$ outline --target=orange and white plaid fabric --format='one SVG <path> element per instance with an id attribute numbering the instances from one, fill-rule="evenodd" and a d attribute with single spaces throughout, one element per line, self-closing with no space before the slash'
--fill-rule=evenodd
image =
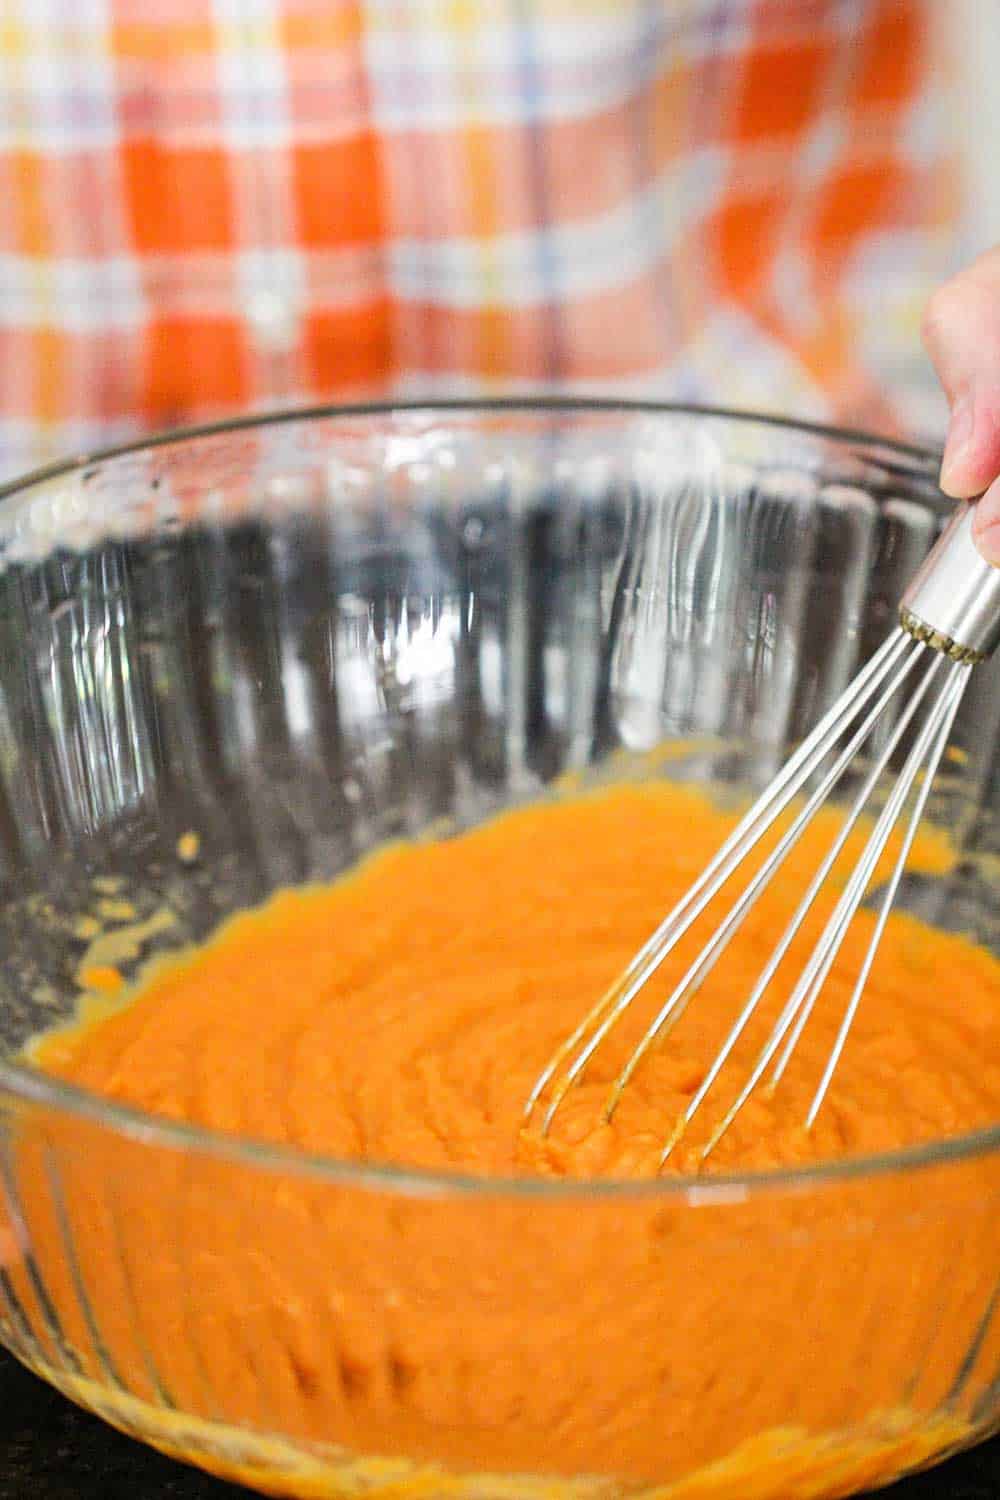
<path id="1" fill-rule="evenodd" d="M 143 430 L 284 403 L 372 394 L 465 393 L 534 387 L 612 389 L 893 422 L 878 394 L 893 388 L 905 403 L 923 297 L 954 262 L 958 197 L 945 76 L 937 62 L 929 0 L 3 0 L 0 4 L 0 468 L 6 473 Z"/>

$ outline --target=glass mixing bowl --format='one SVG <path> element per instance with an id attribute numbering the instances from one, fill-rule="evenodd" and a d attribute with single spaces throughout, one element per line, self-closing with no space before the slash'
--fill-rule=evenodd
<path id="1" fill-rule="evenodd" d="M 16 1355 L 76 1400 L 158 1447 L 265 1489 L 311 1495 L 665 1496 L 782 1500 L 849 1493 L 917 1466 L 994 1428 L 1000 1412 L 997 1246 L 1000 1227 L 1000 1129 L 887 1157 L 785 1173 L 637 1184 L 486 1181 L 329 1160 L 137 1114 L 46 1078 L 17 1056 L 33 1034 L 75 1013 L 82 962 L 134 970 L 154 953 L 180 948 L 279 886 L 334 876 L 385 839 L 472 824 L 563 777 L 665 775 L 757 787 L 890 627 L 896 598 L 945 514 L 932 454 L 855 435 L 713 411 L 557 401 L 312 412 L 194 432 L 53 469 L 6 490 L 0 509 L 0 1335 Z M 964 852 L 952 876 L 908 882 L 902 900 L 932 923 L 971 930 L 996 950 L 997 664 L 977 669 L 933 806 Z M 700 1349 L 696 1371 L 677 1352 Z"/>

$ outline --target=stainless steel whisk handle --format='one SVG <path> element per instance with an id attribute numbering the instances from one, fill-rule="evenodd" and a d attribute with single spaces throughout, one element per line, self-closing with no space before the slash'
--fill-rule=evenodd
<path id="1" fill-rule="evenodd" d="M 900 606 L 900 624 L 909 634 L 957 662 L 978 663 L 991 655 L 1000 642 L 1000 569 L 987 564 L 978 551 L 972 537 L 973 505 L 962 502 L 905 591 Z"/>

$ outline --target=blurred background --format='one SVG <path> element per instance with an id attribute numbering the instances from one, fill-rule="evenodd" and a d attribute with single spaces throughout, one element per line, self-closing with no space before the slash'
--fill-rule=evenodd
<path id="1" fill-rule="evenodd" d="M 292 404 L 338 399 L 576 389 L 717 402 L 936 437 L 944 409 L 919 348 L 920 310 L 934 285 L 1000 236 L 999 111 L 994 82 L 1000 63 L 1000 9 L 995 0 L 2 0 L 0 7 L 0 477 L 150 430 Z"/>

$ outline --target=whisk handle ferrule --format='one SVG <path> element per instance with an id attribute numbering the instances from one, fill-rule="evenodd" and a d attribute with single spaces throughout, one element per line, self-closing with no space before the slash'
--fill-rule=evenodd
<path id="1" fill-rule="evenodd" d="M 972 535 L 973 506 L 962 502 L 905 591 L 900 606 L 900 623 L 908 633 L 957 662 L 977 663 L 989 657 L 1000 643 L 1000 570 L 987 563 L 976 548 Z"/>

